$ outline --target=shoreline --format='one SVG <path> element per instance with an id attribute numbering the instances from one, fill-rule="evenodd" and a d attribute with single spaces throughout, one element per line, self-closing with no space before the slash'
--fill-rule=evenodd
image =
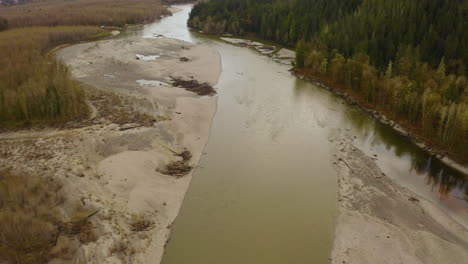
<path id="1" fill-rule="evenodd" d="M 376 109 L 364 106 L 357 101 L 352 95 L 326 84 L 292 68 L 291 71 L 297 78 L 311 82 L 334 93 L 347 101 L 348 104 L 357 106 L 364 111 L 371 117 L 383 124 L 387 125 L 393 129 L 397 133 L 410 139 L 410 141 L 423 151 L 436 158 L 446 165 L 462 173 L 466 176 L 468 176 L 468 168 L 463 162 L 459 162 L 451 158 L 450 159 L 450 154 L 437 147 L 430 147 L 428 141 L 422 138 L 413 132 L 410 132 L 397 122 L 389 118 L 385 115 L 381 113 Z M 213 35 L 225 42 L 234 45 L 244 47 L 254 48 L 263 55 L 270 56 L 276 61 L 276 52 L 268 53 L 263 53 L 259 50 L 255 48 L 259 46 L 270 46 L 258 41 L 276 43 L 267 40 L 263 40 L 256 38 L 254 42 L 248 38 L 222 34 L 223 35 Z M 273 46 L 279 51 L 286 48 L 281 48 L 283 45 L 277 43 L 280 47 Z M 230 41 L 226 40 L 226 37 L 234 39 L 234 41 Z M 292 59 L 289 56 L 288 59 Z"/>
<path id="2" fill-rule="evenodd" d="M 97 163 L 97 170 L 109 178 L 110 192 L 114 194 L 113 200 L 120 200 L 120 206 L 123 213 L 146 214 L 157 220 L 156 231 L 149 230 L 146 238 L 148 245 L 141 245 L 141 236 L 128 242 L 134 247 L 123 259 L 133 252 L 131 259 L 136 263 L 160 262 L 162 258 L 165 246 L 170 237 L 171 227 L 178 214 L 192 177 L 193 169 L 186 175 L 180 178 L 160 173 L 160 167 L 174 159 L 172 151 L 180 152 L 187 148 L 191 154 L 190 166 L 196 167 L 206 146 L 216 108 L 217 97 L 199 97 L 183 89 L 167 86 L 172 75 L 187 79 L 192 79 L 215 85 L 219 78 L 221 67 L 219 54 L 210 48 L 173 39 L 161 38 L 155 39 L 127 38 L 120 40 L 101 41 L 97 49 L 86 47 L 80 54 L 89 53 L 78 61 L 71 60 L 74 76 L 81 76 L 79 80 L 99 87 L 110 88 L 130 97 L 135 96 L 137 107 L 144 112 L 155 111 L 167 119 L 155 127 L 155 135 L 143 134 L 152 147 L 136 152 L 133 148 L 107 157 Z M 103 55 L 118 61 L 106 66 L 106 59 L 93 61 L 93 65 L 101 61 L 95 70 L 105 69 L 111 77 L 107 86 L 99 80 L 95 80 L 96 75 L 92 72 L 91 79 L 79 70 L 83 62 L 94 56 L 98 58 Z M 154 60 L 137 59 L 133 56 L 140 53 L 150 58 L 155 53 L 159 57 Z M 124 83 L 118 84 L 112 81 L 120 75 L 124 75 Z M 132 84 L 126 83 L 129 78 L 129 69 L 134 75 Z M 148 80 L 149 84 L 137 84 L 138 79 Z M 134 174 L 132 179 L 128 178 L 123 171 Z M 190 62 L 181 62 L 181 57 L 188 58 Z M 87 249 L 91 252 L 100 245 Z M 153 80 L 159 83 L 153 85 Z M 153 156 L 159 156 L 156 161 Z M 153 168 L 148 172 L 148 166 Z M 108 68 L 114 64 L 115 68 Z M 138 93 L 137 85 L 141 89 Z M 124 191 L 125 195 L 118 195 Z M 149 187 L 152 183 L 156 186 Z M 156 213 L 150 213 L 156 209 Z"/>
<path id="3" fill-rule="evenodd" d="M 468 167 L 462 163 L 456 161 L 445 155 L 439 153 L 444 151 L 432 148 L 428 146 L 426 140 L 422 139 L 418 136 L 402 127 L 399 123 L 389 118 L 375 109 L 361 105 L 352 95 L 339 89 L 321 82 L 293 69 L 291 71 L 297 78 L 311 82 L 334 93 L 344 99 L 348 104 L 357 106 L 358 107 L 371 117 L 379 122 L 392 128 L 392 130 L 407 138 L 420 149 L 430 155 L 436 158 L 449 167 L 463 173 L 466 177 L 468 174 Z"/>
<path id="4" fill-rule="evenodd" d="M 336 151 L 333 162 L 338 174 L 338 213 L 335 219 L 335 229 L 333 233 L 332 251 L 330 252 L 331 262 L 335 264 L 350 263 L 360 264 L 367 263 L 382 263 L 382 259 L 387 259 L 389 263 L 456 263 L 460 263 L 467 255 L 463 250 L 463 245 L 468 240 L 467 223 L 464 218 L 455 217 L 433 202 L 416 194 L 409 189 L 401 185 L 383 173 L 373 159 L 369 157 L 352 145 L 352 136 L 342 136 L 332 140 L 345 147 L 344 152 Z M 250 40 L 230 39 L 223 38 L 220 40 L 239 46 L 250 47 L 254 48 L 263 45 Z M 336 90 L 315 81 L 306 79 L 343 97 L 348 98 Z M 373 230 L 367 234 L 360 234 L 360 230 L 368 228 Z M 397 126 L 391 127 L 401 134 L 402 129 Z M 371 116 L 382 122 L 384 119 Z M 387 124 L 393 121 L 387 119 Z M 447 164 L 452 168 L 454 164 Z M 255 49 L 264 55 L 261 50 Z"/>
<path id="5" fill-rule="evenodd" d="M 217 96 L 200 96 L 183 88 L 170 85 L 172 76 L 215 86 L 221 73 L 221 59 L 219 53 L 211 47 L 168 38 L 154 38 L 129 37 L 116 38 L 76 44 L 60 48 L 55 54 L 58 59 L 69 66 L 73 79 L 81 82 L 93 111 L 89 119 L 68 123 L 61 128 L 53 127 L 0 133 L 0 144 L 3 156 L 0 160 L 0 168 L 29 172 L 33 175 L 38 172 L 62 182 L 69 200 L 61 207 L 66 211 L 78 204 L 98 212 L 89 220 L 97 237 L 95 241 L 82 243 L 71 237 L 61 237 L 52 252 L 59 252 L 66 245 L 71 247 L 64 253 L 56 253 L 50 263 L 73 263 L 79 261 L 90 263 L 157 263 L 161 261 L 173 222 L 178 214 L 193 174 L 205 150 L 217 106 Z M 188 173 L 181 176 L 165 169 L 170 165 L 181 160 L 180 154 L 187 150 L 190 154 L 185 164 L 191 168 Z"/>
<path id="6" fill-rule="evenodd" d="M 338 174 L 338 213 L 335 223 L 333 248 L 331 254 L 331 263 L 336 264 L 348 263 L 352 264 L 381 263 L 385 259 L 385 263 L 446 263 L 461 264 L 468 256 L 464 246 L 468 240 L 467 223 L 463 219 L 461 224 L 431 202 L 400 185 L 383 173 L 372 158 L 367 156 L 353 145 L 353 138 L 345 133 L 338 136 L 333 161 L 334 166 Z"/>

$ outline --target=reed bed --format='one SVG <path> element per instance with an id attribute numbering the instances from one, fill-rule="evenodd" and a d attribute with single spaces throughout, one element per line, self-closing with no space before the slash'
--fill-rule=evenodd
<path id="1" fill-rule="evenodd" d="M 23 5 L 17 5 L 0 8 L 0 17 L 4 17 L 8 22 L 10 28 L 22 27 L 41 26 L 76 25 L 88 25 L 123 26 L 126 24 L 134 24 L 150 22 L 169 12 L 162 5 L 161 0 L 77 0 L 73 1 L 55 0 L 33 2 Z"/>
<path id="2" fill-rule="evenodd" d="M 40 122 L 55 122 L 84 117 L 88 111 L 83 92 L 76 81 L 71 80 L 68 68 L 56 60 L 54 56 L 46 54 L 48 50 L 56 46 L 81 40 L 91 40 L 108 33 L 98 27 L 82 26 L 62 26 L 60 27 L 36 27 L 10 30 L 0 33 L 0 63 L 1 67 L 0 72 L 0 124 L 7 127 Z"/>

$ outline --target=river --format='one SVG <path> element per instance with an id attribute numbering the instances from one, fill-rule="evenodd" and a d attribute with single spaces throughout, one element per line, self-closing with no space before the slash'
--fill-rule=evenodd
<path id="1" fill-rule="evenodd" d="M 337 179 L 332 164 L 333 142 L 329 139 L 342 130 L 356 137 L 355 145 L 369 155 L 377 157 L 377 163 L 387 175 L 403 186 L 438 205 L 455 218 L 466 221 L 468 216 L 466 197 L 468 187 L 465 175 L 450 168 L 421 150 L 407 139 L 386 126 L 374 120 L 357 107 L 347 105 L 344 100 L 325 89 L 297 78 L 288 71 L 290 67 L 276 62 L 252 49 L 233 46 L 215 38 L 192 32 L 187 28 L 186 22 L 192 5 L 177 5 L 180 11 L 171 16 L 138 29 L 130 30 L 127 34 L 151 37 L 157 34 L 197 43 L 204 43 L 218 50 L 222 59 L 222 74 L 216 87 L 218 91 L 218 108 L 213 122 L 209 141 L 200 164 L 196 171 L 173 229 L 172 237 L 163 260 L 164 264 L 241 264 L 328 263 L 333 237 L 334 220 L 336 216 L 336 203 Z"/>

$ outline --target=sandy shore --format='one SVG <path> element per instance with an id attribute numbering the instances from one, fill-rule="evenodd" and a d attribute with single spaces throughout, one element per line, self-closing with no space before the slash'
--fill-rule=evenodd
<path id="1" fill-rule="evenodd" d="M 460 223 L 451 218 L 440 209 L 427 200 L 400 186 L 382 172 L 375 163 L 375 161 L 353 146 L 352 138 L 344 133 L 333 140 L 338 141 L 334 164 L 338 173 L 338 203 L 339 207 L 335 230 L 334 246 L 331 255 L 332 263 L 340 264 L 347 263 L 363 264 L 388 263 L 419 263 L 432 264 L 448 263 L 452 264 L 465 263 L 468 258 L 468 252 L 466 248 L 468 241 L 467 223 Z"/>
<path id="2" fill-rule="evenodd" d="M 193 155 L 187 164 L 193 167 L 197 165 L 207 142 L 212 120 L 216 110 L 217 96 L 201 96 L 181 88 L 171 86 L 170 76 L 196 80 L 213 85 L 217 83 L 221 70 L 220 54 L 209 47 L 166 38 L 148 39 L 136 38 L 114 39 L 71 46 L 58 51 L 57 56 L 69 66 L 73 77 L 87 85 L 86 89 L 92 111 L 90 119 L 58 129 L 33 130 L 0 134 L 0 147 L 2 156 L 0 167 L 52 176 L 62 181 L 68 197 L 63 207 L 65 211 L 77 204 L 99 212 L 90 219 L 97 237 L 96 241 L 87 243 L 71 242 L 72 238 L 60 237 L 54 252 L 60 252 L 52 263 L 159 263 L 174 220 L 179 210 L 192 176 L 192 172 L 180 178 L 160 173 L 169 163 L 182 159 L 174 154 L 187 150 Z M 67 244 L 67 250 L 61 250 L 61 244 Z"/>
<path id="3" fill-rule="evenodd" d="M 288 65 L 292 65 L 292 63 L 295 59 L 295 51 L 284 48 L 268 45 L 262 44 L 264 43 L 254 41 L 247 39 L 228 37 L 220 37 L 219 39 L 226 42 L 237 46 L 254 48 L 256 50 L 261 54 L 269 57 L 276 62 Z"/>
<path id="4" fill-rule="evenodd" d="M 420 138 L 417 134 L 411 132 L 400 125 L 394 120 L 392 120 L 385 115 L 374 109 L 363 105 L 351 95 L 346 92 L 329 85 L 301 71 L 295 70 L 292 72 L 299 78 L 314 83 L 314 84 L 331 91 L 344 99 L 349 105 L 355 105 L 360 108 L 373 118 L 384 124 L 390 126 L 393 130 L 401 135 L 406 137 L 424 151 L 438 159 L 446 165 L 465 174 L 468 174 L 468 168 L 463 161 L 456 161 L 448 156 L 447 152 L 443 151 L 443 149 L 433 148 L 426 144 L 424 139 Z"/>

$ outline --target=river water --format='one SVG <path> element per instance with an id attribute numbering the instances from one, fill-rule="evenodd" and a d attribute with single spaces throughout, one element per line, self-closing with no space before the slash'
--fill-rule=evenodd
<path id="1" fill-rule="evenodd" d="M 356 137 L 355 145 L 371 156 L 377 155 L 377 162 L 384 172 L 399 183 L 438 205 L 455 218 L 466 223 L 468 216 L 466 197 L 468 190 L 466 176 L 446 166 L 419 149 L 407 139 L 369 117 L 361 110 L 353 106 L 348 106 L 342 99 L 325 89 L 297 78 L 288 71 L 290 67 L 276 62 L 252 49 L 238 47 L 190 31 L 185 24 L 192 5 L 177 5 L 182 10 L 171 16 L 128 33 L 151 38 L 159 34 L 192 42 L 210 45 L 222 55 L 222 74 L 216 87 L 218 91 L 218 108 L 212 126 L 210 138 L 200 165 L 196 170 L 179 215 L 173 228 L 172 237 L 163 260 L 163 264 L 241 264 L 328 263 L 332 242 L 334 221 L 337 211 L 336 197 L 337 185 L 336 173 L 332 166 L 332 155 L 333 143 L 328 139 L 342 130 Z"/>

